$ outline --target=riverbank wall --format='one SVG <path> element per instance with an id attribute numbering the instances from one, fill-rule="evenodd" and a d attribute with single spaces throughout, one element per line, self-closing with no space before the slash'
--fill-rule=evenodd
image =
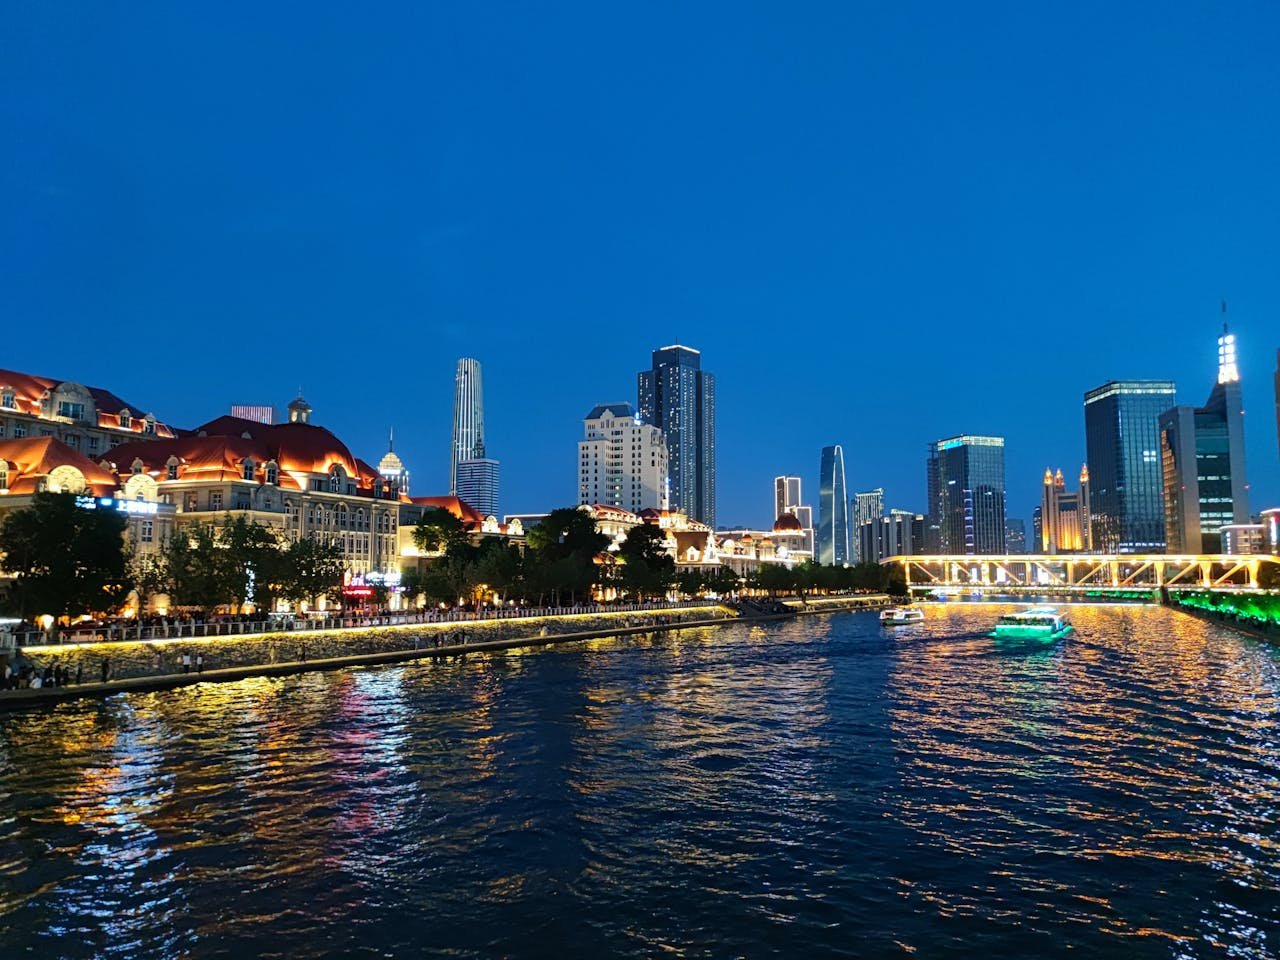
<path id="1" fill-rule="evenodd" d="M 163 690 L 205 682 L 224 682 L 260 676 L 282 676 L 312 671 L 387 664 L 631 635 L 652 634 L 746 622 L 772 622 L 800 616 L 879 608 L 890 600 L 880 594 L 786 602 L 789 612 L 742 617 L 727 607 L 715 606 L 614 614 L 574 614 L 489 621 L 362 628 L 306 636 L 273 634 L 199 639 L 116 642 L 25 648 L 24 659 L 41 670 L 55 662 L 81 673 L 85 682 L 68 686 L 0 692 L 0 710 L 51 704 L 80 697 L 110 695 L 118 692 Z M 182 655 L 204 656 L 204 671 L 182 672 Z M 111 660 L 113 679 L 99 682 L 102 658 Z M 117 662 L 124 673 L 115 673 Z"/>

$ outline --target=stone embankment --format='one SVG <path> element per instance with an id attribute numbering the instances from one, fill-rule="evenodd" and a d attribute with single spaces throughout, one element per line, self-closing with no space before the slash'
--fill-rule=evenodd
<path id="1" fill-rule="evenodd" d="M 720 626 L 728 622 L 781 620 L 796 616 L 876 608 L 888 602 L 881 594 L 786 602 L 787 612 L 741 616 L 736 610 L 714 605 L 660 611 L 549 616 L 463 623 L 417 624 L 298 635 L 270 634 L 216 638 L 94 643 L 23 648 L 23 660 L 41 671 L 55 664 L 67 667 L 74 678 L 78 671 L 84 682 L 70 686 L 0 692 L 0 709 L 54 702 L 78 697 L 107 695 L 118 692 L 166 689 L 198 683 L 235 680 L 256 676 L 276 676 L 353 666 L 382 664 L 601 638 Z M 110 663 L 111 681 L 99 682 L 103 659 Z M 191 661 L 189 673 L 184 667 L 184 655 Z M 203 657 L 202 673 L 193 665 Z"/>

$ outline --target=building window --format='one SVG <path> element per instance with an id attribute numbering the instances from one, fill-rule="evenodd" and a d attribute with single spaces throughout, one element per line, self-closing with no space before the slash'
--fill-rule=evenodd
<path id="1" fill-rule="evenodd" d="M 124 409 L 119 414 L 119 424 L 121 428 L 131 429 L 132 419 L 131 413 L 128 409 Z"/>
<path id="2" fill-rule="evenodd" d="M 78 435 L 72 434 L 68 434 L 65 439 L 67 446 L 74 450 L 79 450 L 80 444 L 80 439 Z"/>
<path id="3" fill-rule="evenodd" d="M 8 473 L 7 466 L 0 461 L 0 490 L 8 490 Z"/>
<path id="4" fill-rule="evenodd" d="M 330 474 L 329 481 L 329 492 L 334 493 L 338 493 L 342 492 L 342 485 L 343 473 L 340 467 L 335 466 Z"/>
<path id="5" fill-rule="evenodd" d="M 166 475 L 168 480 L 178 480 L 179 463 L 175 462 L 170 462 L 167 466 L 167 470 Z"/>
<path id="6" fill-rule="evenodd" d="M 153 417 L 148 415 L 143 424 L 143 434 L 150 436 L 155 435 L 156 429 L 156 423 Z"/>
<path id="7" fill-rule="evenodd" d="M 223 505 L 223 493 L 220 491 L 211 491 L 209 494 L 209 510 L 214 511 L 222 510 Z"/>
<path id="8" fill-rule="evenodd" d="M 141 524 L 140 538 L 142 543 L 153 543 L 153 532 L 154 526 L 152 520 L 143 520 Z"/>
<path id="9" fill-rule="evenodd" d="M 278 467 L 273 461 L 266 466 L 265 477 L 266 483 L 270 485 L 276 485 L 278 482 Z"/>
<path id="10" fill-rule="evenodd" d="M 131 471 L 132 475 L 139 475 L 143 473 L 144 465 L 140 458 L 135 458 L 131 466 Z"/>
<path id="11" fill-rule="evenodd" d="M 250 481 L 254 480 L 255 467 L 254 462 L 250 459 L 246 458 L 243 462 L 242 476 L 244 480 Z"/>
<path id="12" fill-rule="evenodd" d="M 185 494 L 184 505 L 184 512 L 196 512 L 198 509 L 198 495 L 194 492 L 189 492 Z"/>
<path id="13" fill-rule="evenodd" d="M 23 438 L 27 436 L 27 430 L 25 426 L 20 424 L 14 424 L 13 433 L 14 438 Z"/>
<path id="14" fill-rule="evenodd" d="M 14 390 L 7 387 L 0 390 L 0 407 L 7 409 L 16 409 L 16 399 Z"/>
<path id="15" fill-rule="evenodd" d="M 84 404 L 79 402 L 67 401 L 59 401 L 57 411 L 57 416 L 77 421 L 84 419 Z"/>
<path id="16" fill-rule="evenodd" d="M 87 439 L 87 447 L 90 452 L 97 452 L 99 449 L 99 438 L 96 436 L 89 436 Z"/>

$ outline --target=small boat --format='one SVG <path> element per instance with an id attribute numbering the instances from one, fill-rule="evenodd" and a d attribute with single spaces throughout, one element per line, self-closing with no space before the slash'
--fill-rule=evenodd
<path id="1" fill-rule="evenodd" d="M 1069 635 L 1074 629 L 1071 623 L 1052 606 L 1038 606 L 1022 611 L 1001 616 L 997 621 L 991 636 L 997 639 L 1012 639 L 1053 641 Z"/>
<path id="2" fill-rule="evenodd" d="M 879 618 L 881 625 L 894 626 L 923 622 L 925 618 L 923 611 L 915 608 L 898 608 L 894 607 L 881 611 Z"/>

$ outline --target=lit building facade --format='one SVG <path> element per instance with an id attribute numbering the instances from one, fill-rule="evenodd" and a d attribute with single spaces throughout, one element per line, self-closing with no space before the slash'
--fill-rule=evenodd
<path id="1" fill-rule="evenodd" d="M 842 447 L 837 444 L 822 448 L 820 464 L 819 518 L 817 542 L 817 561 L 824 565 L 842 565 L 851 562 L 849 521 L 848 517 L 848 499 Z"/>
<path id="2" fill-rule="evenodd" d="M 1062 471 L 1046 468 L 1043 480 L 1039 536 L 1037 542 L 1039 553 L 1054 554 L 1091 551 L 1090 480 L 1087 466 L 1082 466 L 1079 478 L 1079 489 L 1074 492 L 1067 492 Z"/>
<path id="3" fill-rule="evenodd" d="M 598 404 L 584 417 L 584 439 L 578 442 L 578 504 L 597 504 L 618 508 L 637 514 L 646 509 L 666 510 L 669 506 L 667 490 L 668 476 L 668 448 L 661 429 L 638 419 L 628 403 Z"/>
<path id="4" fill-rule="evenodd" d="M 471 505 L 486 518 L 499 516 L 499 482 L 500 466 L 498 461 L 490 458 L 472 458 L 459 461 L 456 467 L 457 496 Z"/>
<path id="5" fill-rule="evenodd" d="M 95 462 L 117 445 L 132 441 L 174 438 L 176 432 L 144 408 L 129 404 L 105 389 L 8 370 L 0 370 L 0 440 L 51 437 Z"/>
<path id="6" fill-rule="evenodd" d="M 775 521 L 786 515 L 797 517 L 804 535 L 802 549 L 812 557 L 815 553 L 816 545 L 816 532 L 814 528 L 812 507 L 803 503 L 801 477 L 783 476 L 774 479 L 774 511 Z"/>
<path id="7" fill-rule="evenodd" d="M 367 463 L 354 457 L 344 443 L 326 429 L 310 423 L 311 408 L 301 397 L 290 404 L 290 422 L 271 426 L 226 415 L 203 425 L 187 436 L 149 442 L 137 442 L 116 447 L 108 459 L 127 498 L 137 494 L 175 507 L 175 527 L 223 521 L 234 515 L 254 521 L 275 532 L 284 543 L 312 536 L 341 546 L 346 567 L 351 577 L 397 573 L 400 489 Z"/>
<path id="8" fill-rule="evenodd" d="M 990 436 L 963 435 L 938 441 L 930 446 L 927 468 L 928 486 L 935 498 L 930 502 L 931 525 L 937 525 L 938 552 L 945 554 L 1004 554 L 1006 545 L 1004 438 Z"/>
<path id="9" fill-rule="evenodd" d="M 662 431 L 668 451 L 669 503 L 671 508 L 711 527 L 715 526 L 716 510 L 716 393 L 714 375 L 701 369 L 699 351 L 679 344 L 652 351 L 652 369 L 638 373 L 638 407 L 640 420 Z"/>
<path id="10" fill-rule="evenodd" d="M 1266 528 L 1262 523 L 1250 524 L 1225 524 L 1220 529 L 1221 553 L 1233 555 L 1249 555 L 1270 552 Z"/>
<path id="11" fill-rule="evenodd" d="M 926 516 L 903 511 L 895 511 L 889 515 L 870 518 L 856 525 L 857 534 L 859 562 L 878 563 L 890 557 L 924 553 L 923 543 L 926 527 Z"/>
<path id="12" fill-rule="evenodd" d="M 128 477 L 123 485 L 114 473 L 53 437 L 48 436 L 0 440 L 0 523 L 8 512 L 30 506 L 36 494 L 42 492 L 76 494 L 83 509 L 113 510 L 123 514 L 127 520 L 126 539 L 135 552 L 143 555 L 158 552 L 173 532 L 175 508 L 158 497 L 153 482 Z"/>
<path id="13" fill-rule="evenodd" d="M 457 466 L 460 461 L 485 457 L 483 393 L 482 371 L 479 361 L 471 358 L 461 358 L 456 363 L 449 473 L 449 493 L 457 496 Z"/>
<path id="14" fill-rule="evenodd" d="M 1168 380 L 1125 380 L 1108 382 L 1084 394 L 1086 450 L 1091 479 L 1091 540 L 1094 551 L 1105 553 L 1147 553 L 1164 551 L 1166 540 L 1159 418 L 1175 401 L 1175 384 Z"/>
<path id="15" fill-rule="evenodd" d="M 1006 549 L 1009 554 L 1027 554 L 1026 524 L 1024 520 L 1019 518 L 1006 518 Z"/>
<path id="16" fill-rule="evenodd" d="M 870 491 L 856 492 L 851 505 L 851 548 L 855 562 L 870 562 L 862 553 L 863 538 L 860 533 L 863 524 L 884 517 L 884 488 L 877 488 Z"/>
<path id="17" fill-rule="evenodd" d="M 276 408 L 272 405 L 261 405 L 233 404 L 230 409 L 230 415 L 242 419 L 250 420 L 267 425 L 274 425 L 277 419 Z"/>
<path id="18" fill-rule="evenodd" d="M 1280 555 L 1280 508 L 1272 508 L 1261 511 L 1260 520 L 1264 533 L 1264 549 L 1274 555 Z"/>
<path id="19" fill-rule="evenodd" d="M 1165 535 L 1169 553 L 1217 553 L 1222 551 L 1222 527 L 1231 524 L 1249 524 L 1249 514 L 1244 440 L 1243 405 L 1234 336 L 1225 329 L 1218 341 L 1218 378 L 1204 406 L 1179 405 L 1164 412 L 1159 419 L 1161 460 L 1165 513 Z"/>

